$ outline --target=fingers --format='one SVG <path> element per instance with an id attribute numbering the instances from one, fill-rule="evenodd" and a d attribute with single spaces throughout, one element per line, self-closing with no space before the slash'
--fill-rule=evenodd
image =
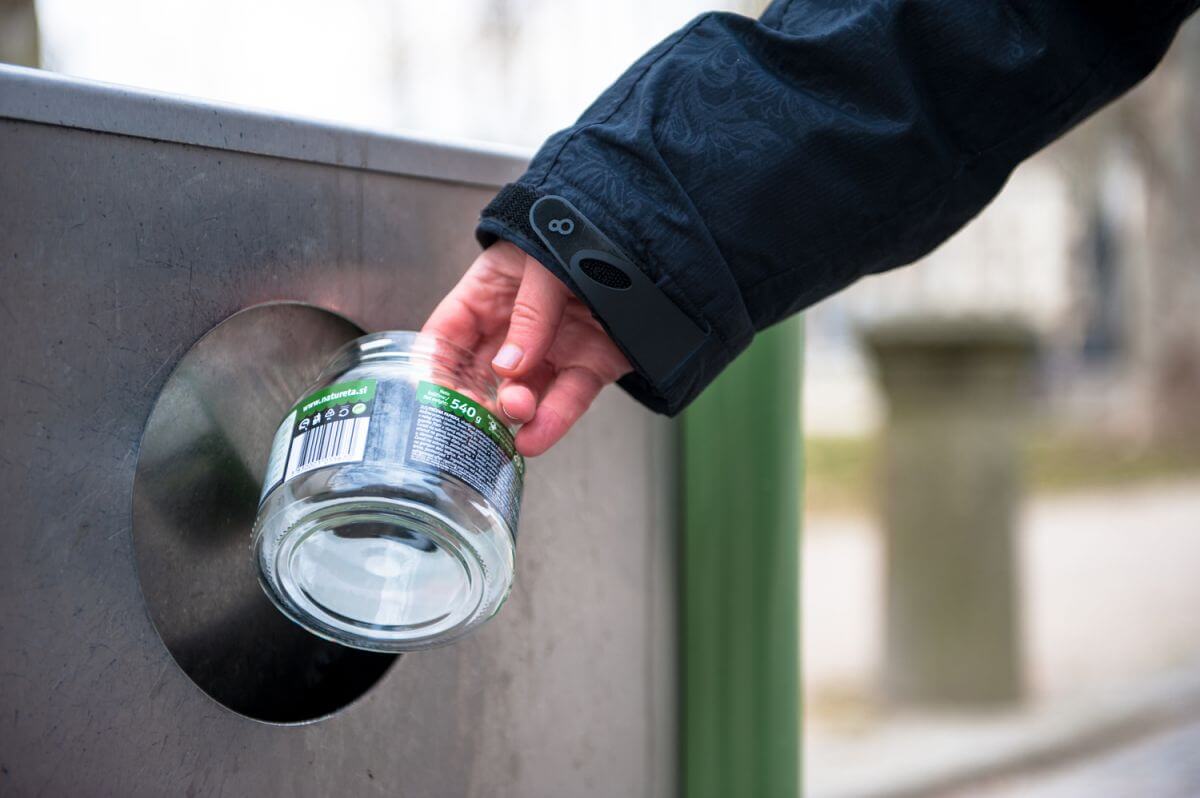
<path id="1" fill-rule="evenodd" d="M 428 318 L 422 330 L 473 351 L 480 364 L 492 355 L 492 369 L 504 379 L 497 396 L 496 409 L 507 419 L 524 425 L 516 437 L 517 449 L 527 456 L 540 455 L 562 438 L 587 409 L 604 385 L 629 369 L 626 360 L 580 305 L 578 314 L 567 314 L 572 294 L 552 273 L 512 244 L 497 243 L 484 252 Z M 553 366 L 547 357 L 554 347 Z"/>
<path id="2" fill-rule="evenodd" d="M 505 380 L 501 385 L 498 392 L 498 402 L 501 412 L 508 420 L 523 424 L 532 420 L 536 411 L 538 398 L 544 393 L 554 376 L 554 370 L 548 363 L 544 362 L 518 380 Z"/>
<path id="3" fill-rule="evenodd" d="M 536 411 L 537 403 L 537 395 L 529 386 L 521 383 L 513 382 L 501 388 L 499 396 L 499 406 L 502 415 L 509 421 L 521 424 L 528 423 L 533 417 Z"/>
<path id="4" fill-rule="evenodd" d="M 440 302 L 423 326 L 421 332 L 442 338 L 458 346 L 469 350 L 474 348 L 481 335 L 477 318 L 470 308 L 453 292 Z"/>
<path id="5" fill-rule="evenodd" d="M 533 258 L 526 256 L 524 274 L 513 304 L 505 342 L 492 361 L 493 369 L 504 378 L 520 377 L 541 364 L 555 339 L 569 296 L 568 289 L 552 274 Z"/>
<path id="6" fill-rule="evenodd" d="M 530 457 L 540 455 L 559 441 L 587 409 L 606 383 L 594 372 L 584 366 L 572 366 L 560 371 L 538 405 L 532 420 L 519 430 L 516 440 L 517 449 L 524 455 Z"/>
<path id="7" fill-rule="evenodd" d="M 479 255 L 448 295 L 439 303 L 422 328 L 422 332 L 441 337 L 465 349 L 474 350 L 484 336 L 497 335 L 507 328 L 511 312 L 511 305 L 525 271 L 525 254 L 518 248 L 504 241 L 493 245 Z"/>

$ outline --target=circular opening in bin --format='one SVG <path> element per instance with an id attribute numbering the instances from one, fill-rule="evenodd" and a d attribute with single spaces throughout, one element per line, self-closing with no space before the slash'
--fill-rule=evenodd
<path id="1" fill-rule="evenodd" d="M 319 638 L 290 621 L 272 605 L 258 583 L 250 544 L 261 484 L 274 431 L 292 403 L 315 380 L 321 368 L 341 345 L 363 333 L 356 325 L 333 313 L 300 303 L 270 303 L 240 311 L 203 336 L 180 360 L 154 405 L 143 436 L 133 491 L 133 541 L 142 591 L 156 629 L 176 662 L 205 693 L 230 709 L 254 719 L 276 723 L 301 723 L 332 714 L 361 696 L 384 675 L 397 657 L 351 649 Z"/>

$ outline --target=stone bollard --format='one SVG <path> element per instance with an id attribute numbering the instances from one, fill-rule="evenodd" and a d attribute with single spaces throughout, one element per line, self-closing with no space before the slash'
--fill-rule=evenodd
<path id="1" fill-rule="evenodd" d="M 915 320 L 876 326 L 865 337 L 876 364 L 889 410 L 883 453 L 882 511 L 886 533 L 885 695 L 895 703 L 931 706 L 996 704 L 1018 700 L 1021 692 L 1021 665 L 1014 541 L 1020 490 L 1019 435 L 1030 406 L 1035 339 L 1028 327 L 1007 320 Z"/>

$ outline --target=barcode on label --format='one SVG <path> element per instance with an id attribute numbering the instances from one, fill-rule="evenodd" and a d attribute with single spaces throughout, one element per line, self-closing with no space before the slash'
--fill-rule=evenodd
<path id="1" fill-rule="evenodd" d="M 362 460 L 364 455 L 370 418 L 350 418 L 326 422 L 301 433 L 293 440 L 285 479 L 290 479 L 295 475 L 328 465 Z"/>

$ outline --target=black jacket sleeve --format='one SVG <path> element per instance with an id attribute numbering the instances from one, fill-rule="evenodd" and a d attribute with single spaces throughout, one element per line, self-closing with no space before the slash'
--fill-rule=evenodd
<path id="1" fill-rule="evenodd" d="M 570 127 L 547 140 L 520 181 L 505 188 L 483 213 L 476 235 L 485 246 L 500 237 L 516 243 L 581 293 L 529 225 L 528 206 L 539 197 L 557 194 L 573 204 L 706 333 L 703 341 L 666 377 L 651 381 L 643 371 L 624 378 L 622 386 L 651 409 L 672 414 L 684 407 L 764 328 L 865 276 L 907 263 L 934 249 L 991 201 L 1017 164 L 1136 83 L 1156 66 L 1181 23 L 1200 0 L 1041 0 L 776 0 L 758 21 L 721 12 L 702 15 L 641 58 Z M 615 339 L 636 364 L 637 341 Z"/>

